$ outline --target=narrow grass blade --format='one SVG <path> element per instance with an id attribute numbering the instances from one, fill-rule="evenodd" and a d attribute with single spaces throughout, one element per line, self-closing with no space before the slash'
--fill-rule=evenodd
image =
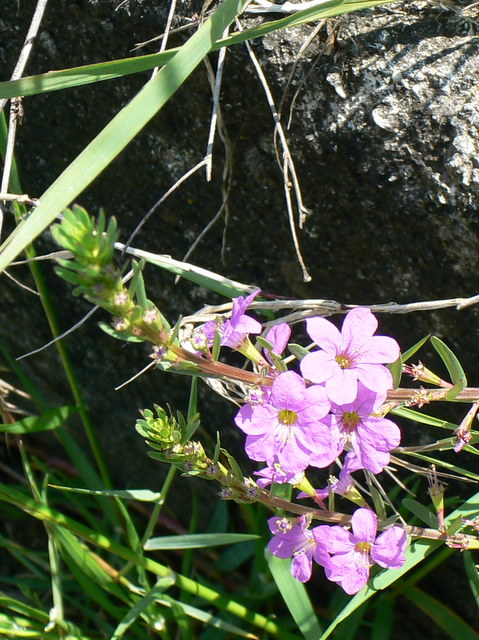
<path id="1" fill-rule="evenodd" d="M 128 500 L 134 500 L 148 502 L 152 502 L 162 499 L 161 493 L 155 492 L 148 490 L 97 490 L 78 488 L 49 484 L 49 487 L 60 490 L 72 492 L 76 493 L 108 497 L 113 497 Z"/>
<path id="2" fill-rule="evenodd" d="M 426 455 L 415 452 L 408 452 L 404 451 L 401 455 L 407 455 L 427 462 L 435 465 L 439 468 L 444 468 L 457 474 L 463 476 L 472 480 L 479 481 L 479 474 L 473 472 L 467 469 L 458 466 L 440 459 L 436 459 Z"/>
<path id="3" fill-rule="evenodd" d="M 169 568 L 150 558 L 139 555 L 129 548 L 69 517 L 0 482 L 0 499 L 13 505 L 41 521 L 58 525 L 89 542 L 135 565 L 140 566 L 160 577 L 167 577 L 171 572 Z M 297 640 L 296 636 L 280 626 L 274 621 L 258 613 L 211 588 L 180 574 L 175 574 L 177 586 L 212 605 L 256 626 L 280 640 Z"/>
<path id="4" fill-rule="evenodd" d="M 0 247 L 0 272 L 46 228 L 110 163 L 143 128 L 177 90 L 210 50 L 215 42 L 220 39 L 224 31 L 243 10 L 250 0 L 224 0 L 209 19 L 180 49 L 175 55 L 109 123 L 103 130 L 76 158 L 40 198 L 40 203 L 27 219 L 23 220 Z"/>
<path id="5" fill-rule="evenodd" d="M 287 607 L 305 640 L 318 640 L 322 631 L 305 588 L 303 584 L 294 579 L 291 573 L 291 561 L 278 558 L 266 550 L 265 554 L 268 565 L 276 584 Z"/>
<path id="6" fill-rule="evenodd" d="M 173 607 L 176 603 L 181 607 L 186 615 L 213 627 L 228 633 L 253 640 L 257 640 L 258 636 L 248 632 L 211 614 L 206 611 L 199 609 L 186 603 L 177 601 L 169 596 L 155 600 L 160 604 L 167 607 Z"/>
<path id="7" fill-rule="evenodd" d="M 454 640 L 479 640 L 479 633 L 475 630 L 448 607 L 436 599 L 416 587 L 411 587 L 402 593 L 411 603 L 422 611 L 427 615 L 442 629 Z"/>
<path id="8" fill-rule="evenodd" d="M 116 242 L 115 248 L 135 257 L 143 259 L 152 264 L 191 281 L 219 294 L 231 298 L 252 293 L 256 288 L 224 277 L 213 272 L 194 265 L 176 260 L 167 255 L 156 254 L 131 247 L 127 247 L 121 243 Z"/>
<path id="9" fill-rule="evenodd" d="M 233 544 L 257 539 L 261 536 L 250 534 L 206 533 L 204 534 L 191 534 L 168 536 L 162 536 L 149 539 L 144 546 L 144 550 L 188 549 L 203 548 Z"/>
<path id="10" fill-rule="evenodd" d="M 475 564 L 474 559 L 471 552 L 467 550 L 463 552 L 463 557 L 466 574 L 468 579 L 471 592 L 476 603 L 477 608 L 479 609 L 479 574 Z"/>
<path id="11" fill-rule="evenodd" d="M 0 98 L 24 97 L 113 79 L 140 72 L 146 71 L 167 64 L 180 49 L 173 48 L 164 52 L 104 62 L 51 72 L 0 83 Z M 215 51 L 221 48 L 263 36 L 278 30 L 307 23 L 388 3 L 393 0 L 333 0 L 318 7 L 310 8 L 280 19 L 268 21 L 258 26 L 240 32 L 236 32 L 214 43 L 210 50 Z"/>
<path id="12" fill-rule="evenodd" d="M 467 379 L 464 371 L 458 359 L 452 351 L 443 341 L 433 335 L 431 338 L 431 343 L 436 351 L 443 361 L 451 377 L 451 380 L 454 386 L 446 395 L 447 399 L 452 400 L 467 386 Z"/>
<path id="13" fill-rule="evenodd" d="M 430 338 L 431 336 L 432 335 L 428 334 L 411 347 L 408 350 L 401 354 L 402 360 L 404 362 L 405 362 L 411 358 Z"/>
<path id="14" fill-rule="evenodd" d="M 149 606 L 153 604 L 158 597 L 163 594 L 165 590 L 172 586 L 175 582 L 174 577 L 165 577 L 158 580 L 154 587 L 135 603 L 135 604 L 127 613 L 117 626 L 110 640 L 117 640 L 123 636 L 128 629 L 135 621 Z"/>
<path id="15" fill-rule="evenodd" d="M 394 625 L 394 613 L 395 599 L 382 596 L 377 600 L 376 613 L 373 624 L 371 636 L 371 640 L 389 640 L 391 637 Z"/>
<path id="16" fill-rule="evenodd" d="M 65 421 L 70 416 L 77 412 L 77 407 L 66 406 L 47 411 L 39 416 L 29 416 L 11 424 L 0 424 L 0 432 L 4 432 L 8 434 L 26 434 L 30 433 L 56 429 L 60 427 Z"/>
<path id="17" fill-rule="evenodd" d="M 15 613 L 27 616 L 36 620 L 45 625 L 47 624 L 49 619 L 47 614 L 43 611 L 18 600 L 7 595 L 2 594 L 0 597 L 0 607 L 7 609 Z"/>
<path id="18" fill-rule="evenodd" d="M 452 430 L 456 430 L 459 425 L 442 420 L 432 416 L 404 407 L 397 407 L 392 410 L 391 413 L 414 421 L 420 423 L 441 428 L 444 428 Z"/>
<path id="19" fill-rule="evenodd" d="M 434 529 L 439 529 L 439 524 L 438 519 L 435 513 L 422 504 L 415 500 L 409 498 L 405 498 L 402 503 L 407 509 L 417 517 L 428 527 Z"/>

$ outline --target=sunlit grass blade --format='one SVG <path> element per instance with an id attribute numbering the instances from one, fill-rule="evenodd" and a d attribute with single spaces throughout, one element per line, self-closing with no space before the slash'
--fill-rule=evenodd
<path id="1" fill-rule="evenodd" d="M 109 123 L 102 131 L 77 157 L 47 190 L 40 198 L 40 203 L 27 219 L 23 220 L 0 247 L 0 272 L 46 228 L 110 163 L 166 103 L 211 49 L 214 43 L 221 38 L 223 32 L 248 3 L 248 0 L 225 0 L 204 24 L 180 49 L 176 54 Z"/>
<path id="2" fill-rule="evenodd" d="M 241 542 L 258 539 L 259 536 L 251 534 L 217 533 L 205 533 L 203 534 L 191 534 L 168 536 L 162 536 L 149 539 L 144 546 L 144 550 L 188 549 L 205 548 L 234 544 Z"/>
<path id="3" fill-rule="evenodd" d="M 117 626 L 110 640 L 117 640 L 122 637 L 129 628 L 142 613 L 155 602 L 155 600 L 174 584 L 174 577 L 166 577 L 159 579 L 151 590 L 149 591 L 130 608 L 127 613 Z"/>
<path id="4" fill-rule="evenodd" d="M 385 596 L 380 596 L 377 601 L 376 606 L 376 614 L 373 623 L 371 636 L 371 640 L 389 640 L 392 634 L 394 623 L 394 617 L 395 599 Z"/>
<path id="5" fill-rule="evenodd" d="M 411 587 L 402 593 L 411 603 L 422 611 L 434 621 L 434 623 L 446 632 L 448 636 L 454 640 L 479 640 L 479 633 L 475 630 L 447 606 L 431 596 L 416 587 Z"/>
<path id="6" fill-rule="evenodd" d="M 474 558 L 471 552 L 466 550 L 463 554 L 464 565 L 470 588 L 472 594 L 476 604 L 476 606 L 479 610 L 479 575 L 478 570 L 474 561 Z"/>
<path id="7" fill-rule="evenodd" d="M 447 393 L 446 397 L 450 400 L 454 399 L 467 385 L 467 379 L 464 371 L 458 359 L 452 351 L 443 341 L 433 335 L 431 338 L 431 343 L 434 348 L 443 361 L 451 377 L 451 380 L 454 386 Z"/>
<path id="8" fill-rule="evenodd" d="M 77 536 L 111 553 L 160 577 L 168 576 L 171 572 L 169 568 L 150 558 L 140 555 L 132 550 L 100 532 L 95 531 L 74 519 L 47 506 L 20 492 L 7 485 L 0 483 L 0 499 L 15 506 L 40 521 L 57 525 Z M 251 624 L 260 628 L 281 640 L 296 640 L 295 635 L 282 628 L 274 621 L 254 611 L 211 588 L 204 585 L 199 582 L 177 573 L 176 578 L 176 585 L 181 589 L 207 602 L 221 610 L 227 611 L 233 615 Z"/>
<path id="9" fill-rule="evenodd" d="M 407 362 L 430 338 L 431 336 L 432 335 L 428 334 L 416 343 L 403 353 L 401 355 L 403 362 Z"/>
<path id="10" fill-rule="evenodd" d="M 444 460 L 433 458 L 424 454 L 416 452 L 411 452 L 405 451 L 401 454 L 411 456 L 435 465 L 439 468 L 444 468 L 449 470 L 459 475 L 459 476 L 463 476 L 472 480 L 479 481 L 479 475 L 469 470 L 459 466 L 455 465 Z"/>
<path id="11" fill-rule="evenodd" d="M 18 600 L 7 595 L 2 594 L 0 597 L 0 607 L 7 609 L 16 614 L 20 614 L 36 620 L 45 625 L 47 624 L 49 619 L 47 614 L 43 611 Z"/>
<path id="12" fill-rule="evenodd" d="M 104 62 L 24 77 L 17 80 L 0 83 L 0 98 L 26 97 L 48 92 L 60 90 L 113 79 L 136 73 L 150 70 L 167 64 L 180 49 L 173 48 L 164 52 Z M 258 26 L 239 32 L 235 32 L 213 44 L 210 50 L 215 51 L 221 48 L 263 36 L 278 30 L 324 19 L 388 3 L 393 0 L 352 0 L 348 2 L 341 0 L 333 0 L 322 5 L 297 12 L 292 15 L 279 19 L 266 22 Z"/>
<path id="13" fill-rule="evenodd" d="M 444 428 L 452 430 L 456 430 L 459 425 L 445 421 L 429 415 L 404 407 L 397 407 L 390 412 L 393 414 L 398 415 L 413 421 L 424 424 L 441 428 Z"/>
<path id="14" fill-rule="evenodd" d="M 278 558 L 266 550 L 265 555 L 271 573 L 287 607 L 305 640 L 317 640 L 322 632 L 320 625 L 312 607 L 309 597 L 303 584 L 297 581 L 291 574 L 291 561 Z"/>
<path id="15" fill-rule="evenodd" d="M 167 255 L 157 254 L 131 247 L 126 247 L 121 243 L 115 243 L 116 248 L 138 258 L 144 259 L 145 261 L 191 281 L 219 294 L 231 298 L 252 293 L 256 288 L 224 277 L 216 273 L 189 263 L 182 262 L 174 259 Z"/>
<path id="16" fill-rule="evenodd" d="M 108 497 L 113 497 L 128 500 L 134 500 L 148 502 L 154 502 L 161 499 L 162 497 L 161 493 L 148 490 L 105 490 L 101 489 L 97 490 L 78 488 L 49 484 L 49 487 L 60 490 L 83 494 Z"/>
<path id="17" fill-rule="evenodd" d="M 438 519 L 435 513 L 422 504 L 414 500 L 409 498 L 405 498 L 402 503 L 408 510 L 419 518 L 421 522 L 425 524 L 428 527 L 434 529 L 438 529 L 439 525 Z"/>
<path id="18" fill-rule="evenodd" d="M 167 607 L 171 607 L 175 604 L 180 605 L 186 615 L 213 627 L 221 630 L 227 633 L 254 640 L 258 638 L 255 634 L 247 632 L 238 627 L 215 616 L 203 610 L 183 602 L 176 601 L 169 596 L 165 596 L 165 597 L 157 599 L 157 602 Z"/>
<path id="19" fill-rule="evenodd" d="M 47 411 L 41 415 L 37 416 L 29 416 L 11 424 L 0 424 L 0 432 L 5 432 L 9 434 L 25 434 L 56 429 L 60 427 L 65 421 L 69 417 L 78 411 L 76 407 L 66 406 Z"/>

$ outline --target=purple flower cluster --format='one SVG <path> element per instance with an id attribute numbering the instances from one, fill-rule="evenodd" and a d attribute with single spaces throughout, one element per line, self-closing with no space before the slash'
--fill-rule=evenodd
<path id="1" fill-rule="evenodd" d="M 270 346 L 265 350 L 263 362 L 269 366 L 272 385 L 254 389 L 235 417 L 235 423 L 246 435 L 245 450 L 252 460 L 265 462 L 267 466 L 257 473 L 259 486 L 264 487 L 271 483 L 288 483 L 301 488 L 307 485 L 305 474 L 307 467 L 326 468 L 346 451 L 344 465 L 338 480 L 333 480 L 327 489 L 308 492 L 320 505 L 331 491 L 347 497 L 361 506 L 366 504 L 357 491 L 351 474 L 361 468 L 377 475 L 390 462 L 390 452 L 400 444 L 400 430 L 394 423 L 381 415 L 381 409 L 393 384 L 391 372 L 385 365 L 394 362 L 400 354 L 398 343 L 390 337 L 376 336 L 377 320 L 367 308 L 355 308 L 346 315 L 340 332 L 329 320 L 319 317 L 307 319 L 306 330 L 318 349 L 311 351 L 300 362 L 300 374 L 287 370 L 280 358 L 292 333 L 286 322 L 275 326 L 265 335 Z M 269 522 L 273 538 L 269 545 L 270 552 L 282 558 L 292 558 L 292 575 L 300 581 L 309 580 L 313 560 L 324 567 L 327 578 L 340 584 L 347 593 L 354 593 L 366 585 L 370 566 L 375 563 L 385 567 L 399 567 L 404 561 L 405 535 L 400 527 L 391 527 L 376 538 L 377 516 L 367 508 L 359 508 L 352 517 L 351 532 L 344 527 L 323 525 L 308 530 L 308 519 L 271 518 Z M 241 351 L 249 333 L 259 333 L 262 326 L 245 313 L 249 303 L 257 292 L 235 301 L 231 319 L 222 324 L 208 323 L 203 329 L 209 341 L 219 330 L 222 344 Z"/>
<path id="2" fill-rule="evenodd" d="M 351 518 L 351 532 L 340 526 L 322 525 L 309 529 L 307 517 L 293 518 L 273 517 L 268 520 L 269 527 L 274 536 L 268 546 L 270 552 L 280 558 L 292 558 L 292 575 L 301 582 L 305 582 L 311 577 L 313 560 L 322 566 L 328 579 L 338 583 L 349 594 L 355 594 L 367 584 L 371 566 L 377 564 L 382 567 L 392 569 L 401 567 L 405 561 L 404 553 L 407 543 L 406 535 L 403 529 L 397 526 L 392 526 L 377 536 L 377 516 L 368 508 L 358 508 Z"/>
<path id="3" fill-rule="evenodd" d="M 367 308 L 355 308 L 346 315 L 341 332 L 325 318 L 313 318 L 307 321 L 307 331 L 320 349 L 307 354 L 300 363 L 302 377 L 291 370 L 279 373 L 270 388 L 263 389 L 262 401 L 246 403 L 236 415 L 235 422 L 246 435 L 246 451 L 251 459 L 279 465 L 285 474 L 298 474 L 310 466 L 324 468 L 331 464 L 345 449 L 354 451 L 361 467 L 377 475 L 389 463 L 391 450 L 400 444 L 400 432 L 396 424 L 377 414 L 386 398 L 387 391 L 392 385 L 392 376 L 384 364 L 394 362 L 399 357 L 399 346 L 391 337 L 373 336 L 378 322 Z M 287 325 L 278 325 L 266 335 L 276 356 L 281 353 L 289 336 Z"/>

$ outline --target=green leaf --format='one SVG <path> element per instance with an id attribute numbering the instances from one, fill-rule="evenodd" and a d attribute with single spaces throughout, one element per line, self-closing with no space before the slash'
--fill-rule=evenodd
<path id="1" fill-rule="evenodd" d="M 140 91 L 109 123 L 100 133 L 76 158 L 40 198 L 40 203 L 28 218 L 24 219 L 0 247 L 0 272 L 48 226 L 110 163 L 158 112 L 209 52 L 215 42 L 221 38 L 224 31 L 244 9 L 249 0 L 224 0 L 211 16 L 177 52 L 152 80 L 148 81 Z"/>
<path id="2" fill-rule="evenodd" d="M 443 361 L 451 377 L 451 380 L 454 386 L 446 395 L 446 399 L 453 400 L 467 385 L 467 379 L 464 371 L 459 361 L 453 352 L 445 343 L 435 336 L 431 336 L 431 341 L 432 345 Z"/>
<path id="3" fill-rule="evenodd" d="M 452 430 L 456 430 L 459 425 L 451 423 L 406 407 L 399 407 L 392 409 L 391 413 L 414 421 L 420 423 L 441 428 L 444 428 Z"/>
<path id="4" fill-rule="evenodd" d="M 389 371 L 390 370 L 393 377 L 393 390 L 400 386 L 399 385 L 401 380 L 402 374 L 403 359 L 402 359 L 401 354 L 398 359 L 388 366 Z"/>
<path id="5" fill-rule="evenodd" d="M 479 640 L 479 634 L 468 624 L 455 613 L 445 605 L 416 587 L 410 587 L 402 593 L 411 603 L 422 611 L 427 615 L 442 629 L 454 640 Z"/>
<path id="6" fill-rule="evenodd" d="M 153 502 L 162 499 L 161 493 L 155 492 L 148 490 L 108 490 L 100 489 L 98 490 L 79 488 L 49 484 L 49 487 L 60 490 L 83 494 L 118 498 L 128 500 L 133 500 L 149 502 Z"/>
<path id="7" fill-rule="evenodd" d="M 403 362 L 407 362 L 430 338 L 431 336 L 432 335 L 428 334 L 411 347 L 408 350 L 401 354 L 402 360 Z"/>
<path id="8" fill-rule="evenodd" d="M 77 407 L 65 406 L 47 411 L 39 416 L 30 416 L 16 422 L 9 424 L 0 424 L 0 432 L 5 432 L 11 434 L 24 434 L 56 429 L 60 427 L 65 421 L 70 416 L 77 412 Z"/>
<path id="9" fill-rule="evenodd" d="M 190 617 L 198 620 L 206 624 L 231 634 L 238 635 L 246 638 L 255 639 L 258 637 L 243 630 L 238 627 L 219 618 L 207 612 L 190 605 L 186 603 L 177 601 L 169 596 L 165 596 L 156 600 L 161 605 L 173 608 L 175 605 L 179 605 L 185 614 Z"/>
<path id="10" fill-rule="evenodd" d="M 246 541 L 258 539 L 261 536 L 249 534 L 217 533 L 205 533 L 203 534 L 191 534 L 167 536 L 162 536 L 149 539 L 144 546 L 145 550 L 185 549 L 204 548 L 233 544 Z"/>
<path id="11" fill-rule="evenodd" d="M 115 330 L 112 326 L 105 322 L 101 321 L 98 324 L 99 328 L 108 335 L 116 339 L 129 342 L 136 343 L 144 342 L 146 338 L 142 338 L 137 336 L 131 335 L 131 333 L 120 331 Z"/>
<path id="12" fill-rule="evenodd" d="M 287 347 L 291 354 L 299 361 L 300 361 L 309 353 L 308 349 L 307 349 L 301 345 L 295 343 L 291 343 L 287 345 Z"/>
<path id="13" fill-rule="evenodd" d="M 163 594 L 165 590 L 175 584 L 175 580 L 173 575 L 158 579 L 155 586 L 136 602 L 134 606 L 129 609 L 127 613 L 117 626 L 110 640 L 117 640 L 124 635 L 127 630 L 144 611 L 148 607 L 153 604 L 158 597 Z"/>
<path id="14" fill-rule="evenodd" d="M 479 575 L 478 570 L 475 564 L 473 556 L 471 552 L 466 550 L 462 554 L 464 562 L 465 569 L 472 595 L 476 603 L 476 606 L 479 610 Z"/>
<path id="15" fill-rule="evenodd" d="M 19 96 L 29 96 L 47 92 L 70 88 L 108 80 L 152 69 L 169 63 L 180 49 L 173 48 L 164 52 L 155 54 L 104 62 L 67 69 L 60 70 L 0 83 L 0 98 L 11 98 Z M 296 13 L 278 20 L 272 20 L 247 30 L 236 32 L 225 38 L 219 40 L 212 45 L 211 50 L 215 51 L 221 48 L 263 36 L 269 33 L 282 29 L 293 26 L 321 20 L 325 18 L 356 11 L 387 3 L 393 0 L 332 0 L 317 7 L 313 7 Z"/>
<path id="16" fill-rule="evenodd" d="M 291 560 L 278 558 L 265 549 L 265 556 L 272 575 L 284 601 L 305 640 L 317 640 L 322 631 L 306 590 L 303 584 L 295 579 L 291 574 Z"/>
<path id="17" fill-rule="evenodd" d="M 395 600 L 386 596 L 380 596 L 378 599 L 376 609 L 376 614 L 374 619 L 371 637 L 371 640 L 389 640 L 391 637 L 394 625 L 394 608 Z"/>
<path id="18" fill-rule="evenodd" d="M 169 272 L 184 278 L 228 298 L 233 298 L 251 293 L 257 289 L 257 287 L 250 286 L 224 277 L 216 273 L 189 263 L 182 262 L 174 259 L 167 255 L 153 253 L 131 247 L 127 247 L 120 243 L 115 243 L 115 248 L 128 254 L 144 260 Z"/>
<path id="19" fill-rule="evenodd" d="M 435 529 L 439 529 L 439 523 L 436 514 L 426 507 L 417 501 L 409 498 L 404 498 L 402 503 L 409 511 L 415 515 L 425 524 L 430 528 Z"/>

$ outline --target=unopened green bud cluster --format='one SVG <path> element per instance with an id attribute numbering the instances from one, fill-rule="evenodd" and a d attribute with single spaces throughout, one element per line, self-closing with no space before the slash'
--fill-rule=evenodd
<path id="1" fill-rule="evenodd" d="M 58 259 L 59 265 L 56 269 L 57 274 L 75 286 L 74 295 L 82 295 L 92 303 L 101 307 L 113 315 L 113 330 L 109 331 L 116 337 L 128 340 L 148 340 L 157 345 L 166 345 L 169 341 L 169 325 L 155 305 L 147 299 L 141 272 L 142 264 L 133 263 L 133 276 L 129 288 L 125 286 L 120 270 L 113 265 L 114 246 L 119 237 L 115 218 L 110 218 L 107 227 L 103 210 L 99 213 L 98 219 L 93 218 L 80 206 L 75 205 L 71 208 L 64 211 L 62 223 L 52 226 L 52 237 L 62 247 L 72 253 L 72 259 Z"/>

